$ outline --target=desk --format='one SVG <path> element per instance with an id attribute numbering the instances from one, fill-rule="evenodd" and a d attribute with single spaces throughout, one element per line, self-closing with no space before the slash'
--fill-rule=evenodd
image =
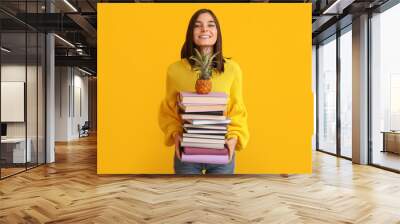
<path id="1" fill-rule="evenodd" d="M 383 133 L 383 148 L 382 152 L 390 152 L 400 154 L 400 132 L 396 131 L 397 132 L 387 131 L 385 131 L 380 133 Z"/>
<path id="2" fill-rule="evenodd" d="M 25 138 L 7 138 L 5 139 L 1 139 L 1 146 L 2 144 L 1 153 L 2 159 L 3 159 L 8 163 L 20 163 L 31 162 L 31 145 L 32 143 L 30 138 L 27 139 L 28 144 L 27 145 L 26 155 L 25 152 Z M 27 157 L 27 162 L 26 160 Z"/>

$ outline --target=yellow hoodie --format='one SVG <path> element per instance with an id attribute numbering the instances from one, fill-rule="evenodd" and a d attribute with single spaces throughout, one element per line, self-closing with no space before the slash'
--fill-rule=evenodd
<path id="1" fill-rule="evenodd" d="M 230 59 L 226 59 L 223 73 L 213 73 L 212 80 L 212 92 L 225 92 L 228 96 L 227 113 L 226 115 L 231 119 L 231 123 L 228 126 L 228 133 L 226 134 L 226 138 L 236 138 L 238 142 L 235 150 L 240 150 L 246 147 L 249 139 L 249 134 L 247 122 L 247 111 L 244 104 L 242 94 L 242 73 L 238 64 L 234 61 Z M 159 114 L 159 125 L 165 136 L 165 143 L 168 147 L 174 144 L 173 134 L 177 133 L 182 134 L 182 126 L 183 122 L 178 113 L 177 94 L 182 91 L 194 92 L 197 78 L 197 73 L 191 69 L 191 66 L 186 59 L 182 59 L 174 63 L 169 66 L 167 71 L 166 86 L 166 93 L 165 98 L 161 104 Z"/>

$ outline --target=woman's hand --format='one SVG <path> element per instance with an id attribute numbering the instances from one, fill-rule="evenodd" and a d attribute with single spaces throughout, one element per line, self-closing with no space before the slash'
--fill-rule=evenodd
<path id="1" fill-rule="evenodd" d="M 233 154 L 235 150 L 237 142 L 237 139 L 235 138 L 231 138 L 226 140 L 225 141 L 228 147 L 229 155 L 229 163 L 232 160 Z"/>
<path id="2" fill-rule="evenodd" d="M 182 140 L 182 138 L 180 134 L 179 133 L 175 133 L 173 136 L 174 138 L 175 150 L 175 154 L 179 160 L 181 160 L 180 149 L 179 150 L 180 143 Z"/>

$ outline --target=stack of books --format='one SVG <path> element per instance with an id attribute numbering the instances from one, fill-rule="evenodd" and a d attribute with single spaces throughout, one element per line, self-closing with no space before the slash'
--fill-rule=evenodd
<path id="1" fill-rule="evenodd" d="M 212 92 L 208 94 L 200 94 L 189 92 L 180 92 L 178 100 L 180 111 L 180 116 L 184 122 L 183 127 L 184 132 L 182 138 L 183 139 L 181 143 L 182 155 L 181 157 L 183 162 L 219 164 L 227 164 L 229 161 L 229 155 L 228 150 L 225 145 L 225 135 L 227 132 L 227 126 L 231 120 L 227 117 L 225 115 L 227 100 L 227 95 L 222 92 Z"/>

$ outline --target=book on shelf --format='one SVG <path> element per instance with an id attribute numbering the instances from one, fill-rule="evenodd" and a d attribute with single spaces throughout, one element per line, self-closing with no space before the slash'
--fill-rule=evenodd
<path id="1" fill-rule="evenodd" d="M 225 144 L 209 143 L 203 143 L 187 142 L 181 142 L 181 146 L 184 147 L 192 147 L 201 148 L 218 149 L 223 149 L 225 148 Z"/>
<path id="2" fill-rule="evenodd" d="M 223 130 L 227 130 L 227 128 L 225 124 L 219 125 L 221 124 L 215 125 L 197 125 L 189 124 L 185 123 L 183 127 L 197 129 L 206 129 Z"/>
<path id="3" fill-rule="evenodd" d="M 183 137 L 182 141 L 185 142 L 202 143 L 206 143 L 219 144 L 223 144 L 225 143 L 225 139 L 211 139 L 197 138 L 187 137 Z"/>
<path id="4" fill-rule="evenodd" d="M 214 130 L 202 129 L 198 129 L 184 128 L 185 133 L 196 134 L 216 134 L 225 135 L 227 132 L 227 130 Z"/>
<path id="5" fill-rule="evenodd" d="M 211 115 L 193 114 L 181 114 L 181 118 L 185 120 L 226 120 L 226 116 L 222 115 Z"/>
<path id="6" fill-rule="evenodd" d="M 183 133 L 183 137 L 201 138 L 210 139 L 225 139 L 225 135 L 213 135 L 201 134 L 197 134 Z"/>
<path id="7" fill-rule="evenodd" d="M 218 120 L 211 120 L 195 119 L 185 119 L 186 122 L 194 125 L 211 124 L 228 124 L 232 121 L 230 119 Z"/>
<path id="8" fill-rule="evenodd" d="M 184 147 L 183 152 L 188 155 L 228 155 L 228 150 L 227 148 L 221 149 L 210 149 L 206 148 L 190 147 Z"/>

